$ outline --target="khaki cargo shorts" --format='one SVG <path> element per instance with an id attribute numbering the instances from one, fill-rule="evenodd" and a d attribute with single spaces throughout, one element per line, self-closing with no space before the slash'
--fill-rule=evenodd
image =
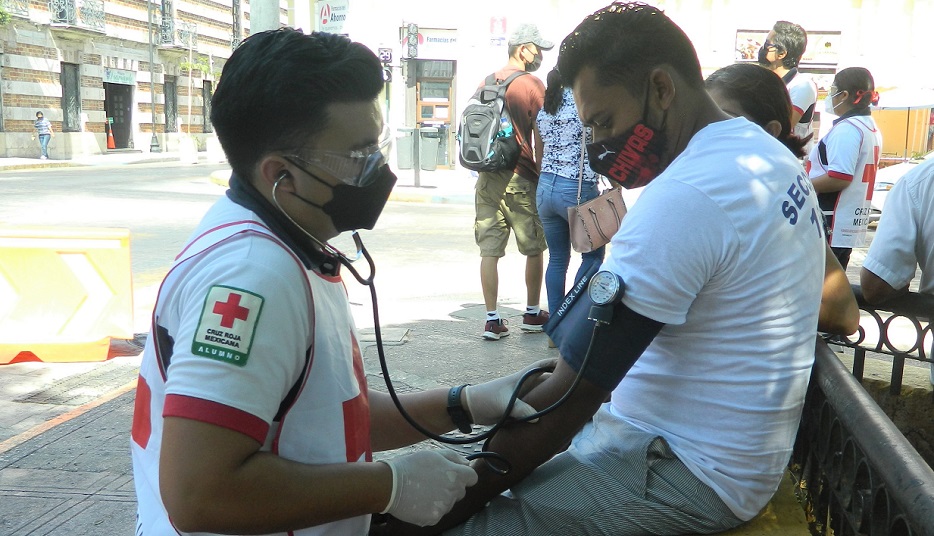
<path id="1" fill-rule="evenodd" d="M 475 239 L 482 257 L 504 257 L 511 229 L 515 232 L 518 249 L 523 255 L 532 256 L 540 254 L 547 248 L 542 225 L 537 212 L 536 203 L 536 185 L 509 170 L 493 172 L 481 172 L 476 186 L 475 209 Z"/>

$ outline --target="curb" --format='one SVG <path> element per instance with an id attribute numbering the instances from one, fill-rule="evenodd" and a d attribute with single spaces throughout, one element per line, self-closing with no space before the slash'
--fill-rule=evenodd
<path id="1" fill-rule="evenodd" d="M 210 182 L 225 188 L 229 188 L 229 181 L 231 173 L 231 170 L 217 170 L 219 171 L 212 172 L 209 177 Z"/>
<path id="2" fill-rule="evenodd" d="M 159 156 L 110 162 L 103 160 L 98 161 L 76 160 L 42 161 L 34 163 L 10 164 L 3 165 L 0 158 L 0 171 L 14 171 L 38 169 L 46 169 L 79 167 L 112 166 L 175 162 L 189 162 L 193 164 L 204 162 L 210 162 L 210 158 L 199 153 L 194 159 L 190 155 Z M 107 158 L 107 153 L 100 155 L 94 155 L 95 158 Z"/>
<path id="3" fill-rule="evenodd" d="M 22 164 L 0 165 L 0 171 L 14 171 L 36 169 L 51 169 L 55 168 L 78 167 L 86 165 L 68 161 L 56 162 L 52 162 L 48 162 L 33 164 Z"/>

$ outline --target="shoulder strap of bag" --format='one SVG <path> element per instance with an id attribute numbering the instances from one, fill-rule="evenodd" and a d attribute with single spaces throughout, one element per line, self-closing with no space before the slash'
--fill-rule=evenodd
<path id="1" fill-rule="evenodd" d="M 584 168 L 586 132 L 586 128 L 582 124 L 581 129 L 581 153 L 579 175 L 577 195 L 577 204 L 579 207 L 581 200 L 582 183 Z"/>
<path id="2" fill-rule="evenodd" d="M 494 84 L 498 86 L 498 94 L 503 100 L 503 104 L 508 113 L 510 118 L 514 116 L 509 108 L 509 104 L 505 97 L 509 84 L 519 77 L 530 73 L 523 71 L 516 71 L 510 75 L 503 81 L 501 83 L 497 83 L 494 72 L 486 78 L 486 85 L 492 85 Z"/>

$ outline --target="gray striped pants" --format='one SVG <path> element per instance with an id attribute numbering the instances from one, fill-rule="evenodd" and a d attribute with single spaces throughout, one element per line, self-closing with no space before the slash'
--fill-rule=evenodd
<path id="1" fill-rule="evenodd" d="M 621 448 L 613 452 L 588 447 L 588 435 L 594 432 L 590 422 L 578 436 L 571 448 L 544 464 L 511 490 L 493 499 L 489 505 L 459 526 L 444 532 L 445 536 L 495 535 L 538 536 L 610 535 L 621 536 L 704 534 L 725 531 L 742 523 L 710 487 L 698 480 L 672 452 L 664 439 L 627 425 L 620 439 Z"/>

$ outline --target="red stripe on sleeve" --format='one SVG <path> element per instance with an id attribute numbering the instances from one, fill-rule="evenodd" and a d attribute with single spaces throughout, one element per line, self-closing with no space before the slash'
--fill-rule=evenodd
<path id="1" fill-rule="evenodd" d="M 852 182 L 853 176 L 851 175 L 834 171 L 830 170 L 832 171 L 828 171 L 828 176 L 832 178 L 837 179 L 848 181 Z"/>
<path id="2" fill-rule="evenodd" d="M 269 428 L 269 424 L 257 417 L 241 410 L 219 403 L 189 396 L 170 394 L 166 396 L 163 413 L 163 417 L 182 417 L 219 426 L 239 432 L 252 438 L 260 444 L 264 444 Z"/>

